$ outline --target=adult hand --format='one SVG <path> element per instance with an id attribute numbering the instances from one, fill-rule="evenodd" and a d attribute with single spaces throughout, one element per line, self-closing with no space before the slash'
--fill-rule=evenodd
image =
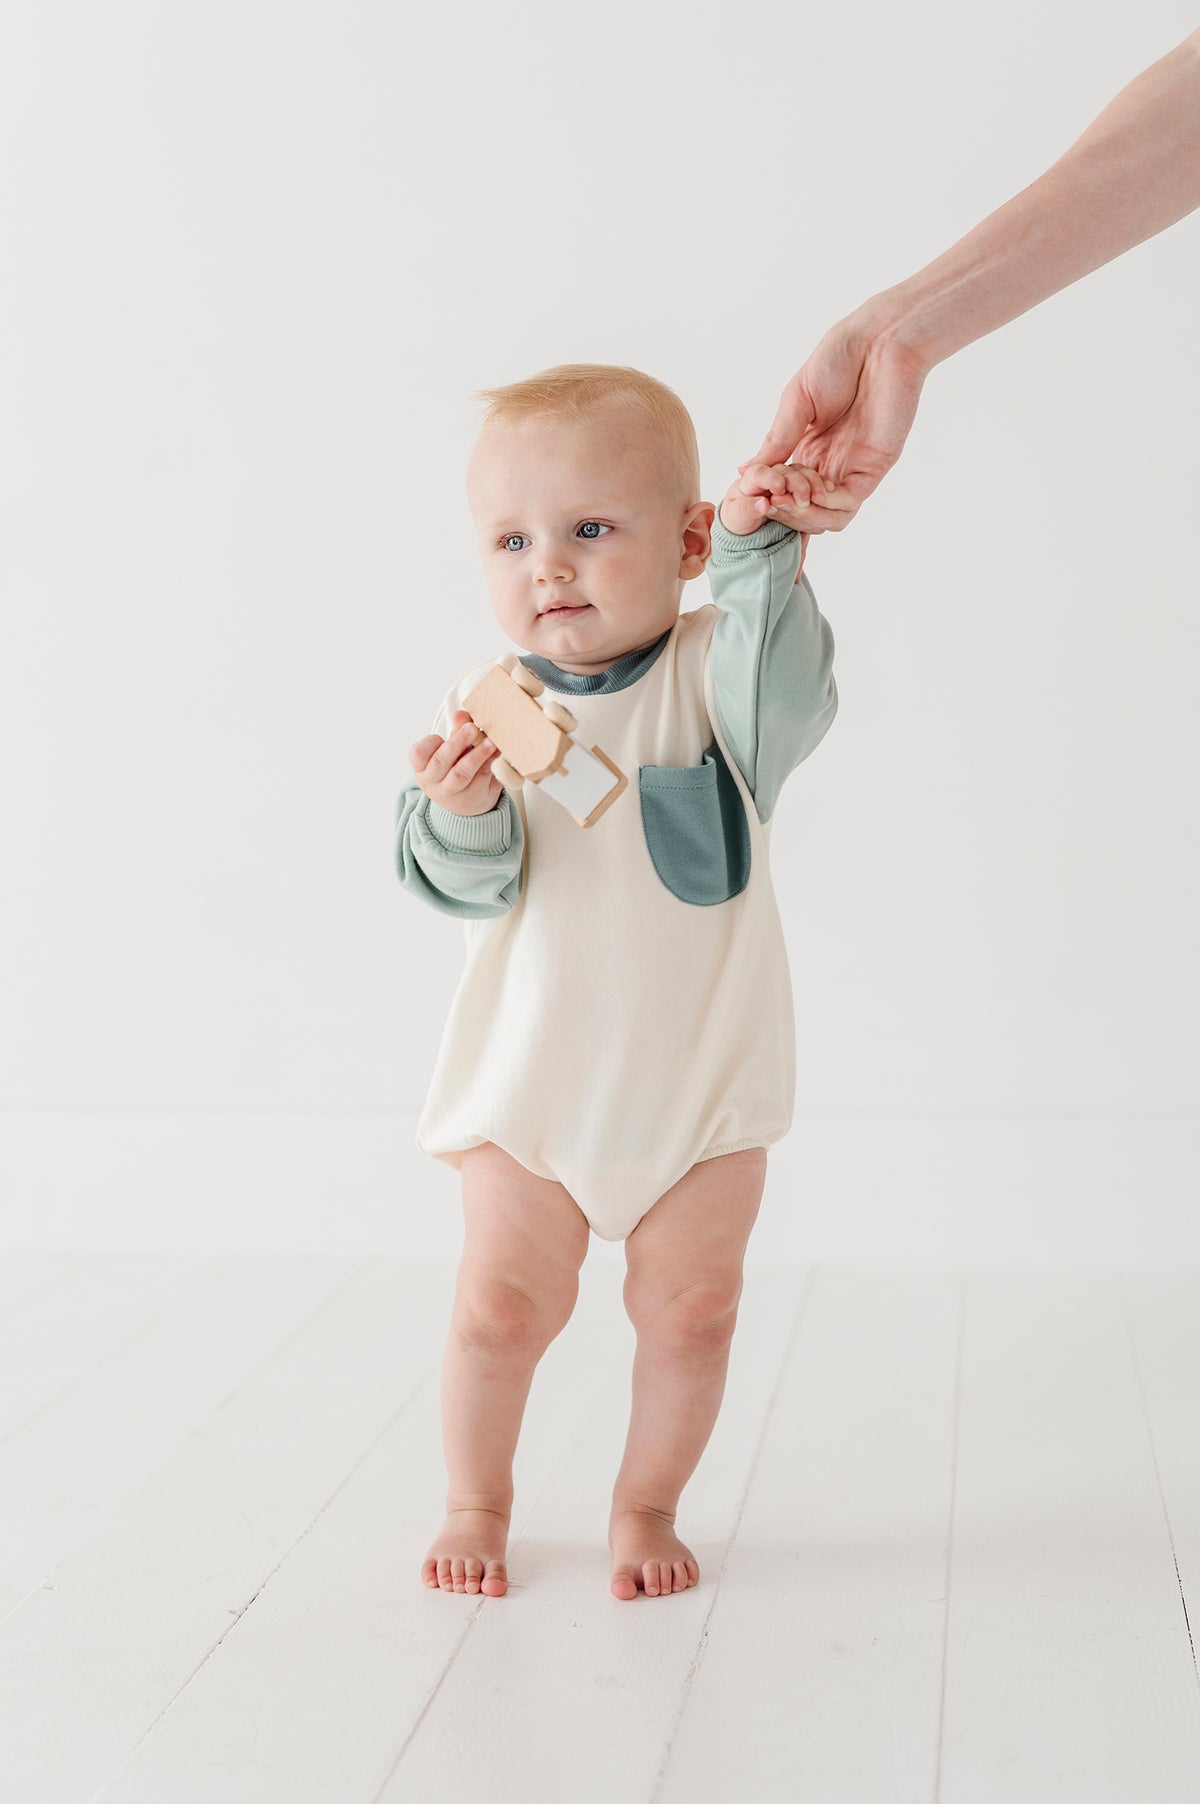
<path id="1" fill-rule="evenodd" d="M 896 461 L 908 436 L 925 377 L 939 362 L 1200 207 L 1200 28 L 1128 83 L 1056 163 L 924 269 L 870 299 L 832 329 L 786 387 L 771 427 L 753 462 L 803 462 L 839 485 L 836 493 L 848 505 L 811 530 L 841 530 Z"/>
<path id="2" fill-rule="evenodd" d="M 842 531 L 900 455 L 915 416 L 927 368 L 920 355 L 886 335 L 868 303 L 829 330 L 807 361 L 785 386 L 774 420 L 755 458 L 738 468 L 745 472 L 753 463 L 802 463 L 837 485 L 831 494 L 815 495 L 805 523 L 808 531 Z"/>

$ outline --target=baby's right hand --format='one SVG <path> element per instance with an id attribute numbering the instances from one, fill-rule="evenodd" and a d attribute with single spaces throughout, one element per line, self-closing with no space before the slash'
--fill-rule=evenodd
<path id="1" fill-rule="evenodd" d="M 445 739 L 432 733 L 410 747 L 409 757 L 419 786 L 430 798 L 449 811 L 465 817 L 489 812 L 499 799 L 503 786 L 490 770 L 491 761 L 498 755 L 496 746 L 486 738 L 477 743 L 479 731 L 465 710 L 456 710 L 452 718 L 451 731 Z"/>

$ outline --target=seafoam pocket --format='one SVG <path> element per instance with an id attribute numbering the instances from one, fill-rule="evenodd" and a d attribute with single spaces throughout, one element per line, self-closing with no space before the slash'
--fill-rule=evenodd
<path id="1" fill-rule="evenodd" d="M 699 766 L 638 766 L 643 829 L 649 854 L 662 883 L 682 902 L 699 905 L 714 905 L 730 899 L 745 889 L 750 876 L 751 846 L 743 799 L 717 743 L 712 743 Z"/>

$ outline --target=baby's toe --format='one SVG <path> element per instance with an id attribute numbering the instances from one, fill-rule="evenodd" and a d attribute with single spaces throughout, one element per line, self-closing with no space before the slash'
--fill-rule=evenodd
<path id="1" fill-rule="evenodd" d="M 498 1596 L 504 1595 L 507 1590 L 507 1579 L 505 1563 L 499 1560 L 488 1560 L 481 1584 L 481 1588 L 485 1595 Z"/>
<path id="2" fill-rule="evenodd" d="M 648 1561 L 643 1564 L 644 1585 L 647 1595 L 658 1595 L 661 1588 L 659 1577 L 659 1563 L 655 1561 Z M 670 1591 L 669 1567 L 667 1567 L 668 1577 L 666 1589 Z"/>
<path id="3" fill-rule="evenodd" d="M 639 1588 L 635 1568 L 623 1565 L 615 1568 L 611 1580 L 611 1588 L 613 1595 L 624 1601 L 629 1601 L 636 1597 Z"/>

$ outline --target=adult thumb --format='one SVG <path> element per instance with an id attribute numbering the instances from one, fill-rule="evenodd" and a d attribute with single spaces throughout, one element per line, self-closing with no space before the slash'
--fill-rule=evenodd
<path id="1" fill-rule="evenodd" d="M 789 381 L 782 394 L 776 414 L 754 460 L 771 463 L 784 462 L 789 460 L 814 416 L 815 411 L 810 396 L 801 385 L 798 373 Z"/>

